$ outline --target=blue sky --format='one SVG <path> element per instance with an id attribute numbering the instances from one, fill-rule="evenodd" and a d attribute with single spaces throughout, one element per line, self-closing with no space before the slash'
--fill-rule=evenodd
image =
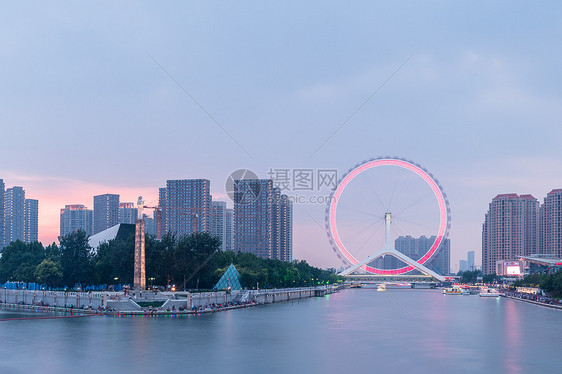
<path id="1" fill-rule="evenodd" d="M 552 189 L 562 187 L 561 124 L 561 5 L 554 1 L 537 4 L 514 1 L 485 2 L 415 1 L 296 2 L 271 3 L 259 1 L 149 2 L 67 2 L 2 3 L 0 14 L 0 84 L 1 158 L 0 175 L 8 186 L 23 184 L 29 197 L 40 198 L 40 238 L 52 242 L 58 230 L 58 209 L 69 203 L 92 205 L 92 194 L 120 193 L 123 200 L 134 201 L 139 193 L 152 201 L 167 178 L 209 178 L 215 195 L 224 195 L 224 181 L 233 169 L 249 168 L 263 175 L 270 168 L 337 168 L 342 172 L 364 159 L 385 155 L 403 156 L 421 163 L 437 177 L 448 194 L 452 211 L 451 239 L 454 265 L 470 250 L 476 250 L 479 263 L 482 220 L 492 197 L 502 192 L 531 193 L 540 200 Z M 314 221 L 324 222 L 324 205 L 295 206 L 294 255 L 321 266 L 338 265 L 322 230 Z M 407 60 L 403 67 L 312 157 L 313 151 Z M 237 140 L 237 145 L 152 59 L 156 60 Z"/>

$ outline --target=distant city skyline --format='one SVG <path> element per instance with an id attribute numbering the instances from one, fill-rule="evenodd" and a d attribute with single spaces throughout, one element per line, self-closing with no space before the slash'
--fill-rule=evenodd
<path id="1" fill-rule="evenodd" d="M 82 204 L 93 209 L 90 197 L 110 192 L 119 194 L 122 201 L 135 201 L 141 194 L 150 206 L 158 205 L 158 189 L 166 180 L 204 178 L 211 181 L 210 194 L 229 202 L 224 184 L 233 170 L 249 168 L 265 179 L 270 168 L 337 169 L 340 175 L 357 163 L 375 156 L 396 155 L 421 163 L 439 179 L 451 204 L 451 265 L 466 257 L 468 251 L 476 250 L 475 263 L 480 264 L 481 226 L 492 197 L 513 192 L 543 197 L 554 188 L 562 188 L 562 155 L 559 150 L 562 93 L 559 72 L 562 50 L 556 47 L 562 28 L 559 18 L 562 4 L 551 1 L 540 7 L 521 2 L 491 3 L 438 1 L 430 3 L 416 1 L 343 3 L 330 1 L 299 4 L 298 10 L 285 3 L 242 2 L 221 4 L 205 3 L 100 3 L 45 7 L 30 13 L 28 3 L 6 3 L 2 13 L 0 51 L 6 72 L 0 94 L 0 110 L 3 122 L 0 175 L 8 186 L 24 186 L 30 196 L 39 200 L 39 238 L 45 245 L 57 240 L 61 210 L 67 204 Z M 294 204 L 294 256 L 321 267 L 341 265 L 327 239 L 323 225 L 325 204 Z"/>
<path id="2" fill-rule="evenodd" d="M 39 227 L 38 222 L 39 200 L 26 198 L 26 192 L 22 186 L 15 186 L 6 188 L 4 180 L 0 178 L 0 194 L 2 195 L 0 199 L 0 232 L 0 249 L 10 244 L 11 242 L 19 240 L 28 243 L 37 241 Z"/>

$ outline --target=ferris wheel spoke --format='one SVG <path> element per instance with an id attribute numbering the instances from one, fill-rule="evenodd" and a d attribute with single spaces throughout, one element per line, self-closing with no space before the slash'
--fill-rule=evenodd
<path id="1" fill-rule="evenodd" d="M 395 174 L 391 190 L 391 194 L 389 200 L 389 204 L 387 210 L 387 211 L 391 211 L 392 209 L 392 204 L 397 188 L 398 190 L 397 184 L 398 176 L 396 175 Z M 401 184 L 398 184 L 398 186 L 401 186 Z"/>
<path id="2" fill-rule="evenodd" d="M 393 221 L 393 225 L 391 230 L 397 234 L 397 237 L 401 236 L 405 236 L 410 235 L 409 230 L 405 229 L 399 222 Z"/>
<path id="3" fill-rule="evenodd" d="M 374 231 L 373 228 L 375 228 L 378 226 L 382 226 L 382 222 L 380 221 L 375 221 L 371 223 L 361 227 L 360 229 L 349 233 L 350 237 L 357 237 L 363 234 L 369 230 Z"/>
<path id="4" fill-rule="evenodd" d="M 408 224 L 411 230 L 415 228 L 420 229 L 424 229 L 422 230 L 427 231 L 427 235 L 432 236 L 436 234 L 438 229 L 427 224 L 424 224 L 418 221 L 412 221 L 403 219 L 399 219 L 395 221 L 399 225 L 403 226 L 403 223 Z M 414 233 L 409 233 L 410 235 Z"/>
<path id="5" fill-rule="evenodd" d="M 370 190 L 376 198 L 380 208 L 379 211 L 382 209 L 383 213 L 386 212 L 386 207 L 383 201 L 383 200 L 377 191 L 379 190 L 378 186 L 374 186 L 376 185 L 374 184 L 371 176 L 368 178 L 367 179 L 370 184 Z"/>
<path id="6" fill-rule="evenodd" d="M 424 203 L 432 197 L 427 195 L 426 196 L 414 200 L 414 202 L 403 208 L 395 213 L 396 216 L 401 215 L 406 211 L 412 210 L 414 207 L 418 206 L 422 203 Z"/>
<path id="7" fill-rule="evenodd" d="M 364 215 L 374 218 L 380 217 L 384 215 L 382 214 L 376 214 L 381 212 L 377 211 L 377 213 L 370 212 L 365 210 L 349 206 L 345 206 L 341 208 L 346 211 L 350 211 Z"/>
<path id="8" fill-rule="evenodd" d="M 378 225 L 378 227 L 376 227 L 374 231 L 373 229 L 367 238 L 359 247 L 356 254 L 356 257 L 360 258 L 367 243 L 372 243 L 374 237 L 380 230 L 384 225 Z"/>

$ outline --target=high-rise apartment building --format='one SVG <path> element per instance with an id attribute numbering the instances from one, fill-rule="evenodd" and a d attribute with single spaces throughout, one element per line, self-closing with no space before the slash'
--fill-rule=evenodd
<path id="1" fill-rule="evenodd" d="M 464 272 L 469 270 L 468 267 L 468 261 L 466 260 L 459 260 L 459 270 L 460 272 Z"/>
<path id="2" fill-rule="evenodd" d="M 469 251 L 467 254 L 468 269 L 471 271 L 472 271 L 476 270 L 475 265 L 475 252 L 473 251 Z"/>
<path id="3" fill-rule="evenodd" d="M 145 222 L 145 233 L 149 235 L 156 236 L 157 234 L 157 226 L 155 218 L 149 217 L 148 215 L 144 214 L 143 213 L 143 217 Z"/>
<path id="4" fill-rule="evenodd" d="M 15 186 L 6 190 L 4 194 L 4 246 L 8 246 L 13 241 L 19 240 L 24 241 L 25 233 L 25 221 L 24 217 L 25 203 L 25 192 L 22 187 Z"/>
<path id="5" fill-rule="evenodd" d="M 450 264 L 450 238 L 445 238 L 441 243 L 435 254 L 432 257 L 426 264 L 427 267 L 433 270 L 442 275 L 446 275 L 451 273 Z M 433 236 L 429 238 L 421 237 L 426 239 L 424 241 L 423 253 L 425 254 L 430 249 L 436 238 L 437 237 Z"/>
<path id="6" fill-rule="evenodd" d="M 485 216 L 482 233 L 482 268 L 483 274 L 496 273 L 496 262 L 506 260 L 516 260 L 523 256 L 538 252 L 539 201 L 530 195 L 518 195 L 513 193 L 497 195 L 489 205 L 489 209 Z"/>
<path id="7" fill-rule="evenodd" d="M 428 252 L 436 240 L 436 236 L 427 237 L 422 235 L 418 238 L 414 238 L 409 236 L 399 236 L 395 241 L 395 249 L 416 261 Z M 445 275 L 450 273 L 450 239 L 445 238 L 441 243 L 435 254 L 425 263 L 425 266 L 441 275 Z M 385 256 L 385 258 L 374 264 L 383 269 L 393 269 L 407 265 L 392 256 Z"/>
<path id="8" fill-rule="evenodd" d="M 73 232 L 80 230 L 85 231 L 88 236 L 93 235 L 93 210 L 88 209 L 83 205 L 73 204 L 75 205 L 65 205 L 65 208 L 60 210 L 60 236 L 63 237 Z"/>
<path id="9" fill-rule="evenodd" d="M 104 194 L 102 195 L 94 196 L 94 207 L 93 218 L 94 220 L 93 233 L 96 234 L 109 228 L 119 223 L 119 195 L 115 194 Z"/>
<path id="10" fill-rule="evenodd" d="M 285 195 L 281 195 L 279 189 L 273 188 L 272 180 L 252 179 L 254 180 L 236 180 L 234 184 L 234 235 L 234 251 L 253 253 L 262 258 L 272 258 L 287 261 L 292 260 L 292 206 Z"/>
<path id="11" fill-rule="evenodd" d="M 195 232 L 210 232 L 211 228 L 211 224 L 212 198 L 210 194 L 210 181 L 205 179 L 192 179 L 190 180 L 168 180 L 165 189 L 161 188 L 159 193 L 160 199 L 160 206 L 162 213 L 162 219 L 163 233 L 170 232 L 179 236 L 188 235 Z"/>
<path id="12" fill-rule="evenodd" d="M 537 252 L 546 255 L 550 255 L 557 258 L 562 258 L 562 189 L 554 189 L 548 193 L 540 210 L 539 239 L 540 237 L 539 251 Z"/>
<path id="13" fill-rule="evenodd" d="M 272 201 L 273 187 L 272 180 L 256 180 L 235 180 L 234 185 L 234 250 L 237 252 L 249 252 L 263 258 L 270 258 L 272 247 Z"/>
<path id="14" fill-rule="evenodd" d="M 221 250 L 224 251 L 226 250 L 226 202 L 220 201 L 212 201 L 211 229 L 210 232 L 211 235 L 220 239 L 221 243 Z"/>
<path id="15" fill-rule="evenodd" d="M 293 224 L 292 207 L 292 203 L 286 195 L 281 194 L 279 188 L 274 188 L 273 190 L 274 196 L 272 220 L 272 249 L 271 258 L 287 262 L 293 261 L 292 238 L 292 228 Z"/>
<path id="16" fill-rule="evenodd" d="M 38 241 L 38 206 L 39 202 L 35 199 L 25 199 L 24 204 L 24 242 L 29 243 Z"/>
<path id="17" fill-rule="evenodd" d="M 119 203 L 119 217 L 118 222 L 121 223 L 131 224 L 135 224 L 138 217 L 138 209 L 135 203 L 129 202 L 125 202 L 123 203 Z"/>
<path id="18" fill-rule="evenodd" d="M 25 199 L 25 190 L 21 187 L 16 186 L 5 190 L 5 186 L 2 180 L 0 179 L 0 217 L 0 248 L 10 245 L 12 241 L 20 240 L 27 243 L 37 241 L 38 239 L 38 200 L 30 199 Z"/>
<path id="19" fill-rule="evenodd" d="M 0 179 L 0 248 L 1 250 L 4 246 L 4 200 L 5 186 L 3 180 L 4 179 Z"/>
<path id="20" fill-rule="evenodd" d="M 230 251 L 234 250 L 233 245 L 233 214 L 234 216 L 233 209 L 231 209 L 227 208 L 225 212 L 225 239 L 224 241 L 225 245 L 224 250 L 226 251 Z"/>

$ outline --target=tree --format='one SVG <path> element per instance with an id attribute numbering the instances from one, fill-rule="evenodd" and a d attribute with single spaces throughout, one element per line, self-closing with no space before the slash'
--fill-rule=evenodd
<path id="1" fill-rule="evenodd" d="M 177 242 L 175 235 L 168 233 L 160 240 L 156 240 L 154 236 L 149 235 L 145 237 L 145 250 L 146 270 L 147 282 L 150 278 L 154 278 L 153 283 L 159 285 L 166 285 L 173 280 L 173 275 L 175 266 L 174 261 Z"/>
<path id="2" fill-rule="evenodd" d="M 19 240 L 16 240 L 2 250 L 2 256 L 0 259 L 0 282 L 4 282 L 10 280 L 16 281 L 31 282 L 35 282 L 34 269 L 45 257 L 45 252 L 41 243 L 35 242 L 27 244 Z"/>
<path id="3" fill-rule="evenodd" d="M 95 280 L 100 283 L 105 284 L 114 284 L 117 277 L 119 283 L 132 283 L 134 274 L 134 236 L 127 240 L 119 239 L 114 239 L 100 245 L 96 254 L 93 259 L 95 270 Z"/>
<path id="4" fill-rule="evenodd" d="M 46 258 L 51 260 L 54 262 L 59 262 L 60 260 L 60 256 L 61 254 L 60 249 L 53 241 L 53 243 L 45 248 L 45 256 Z"/>
<path id="5" fill-rule="evenodd" d="M 35 269 L 34 273 L 35 277 L 40 284 L 44 283 L 49 286 L 54 287 L 58 285 L 62 279 L 63 273 L 60 264 L 56 263 L 50 259 L 44 259 Z"/>
<path id="6" fill-rule="evenodd" d="M 220 250 L 220 240 L 207 233 L 194 233 L 190 235 L 180 238 L 177 244 L 177 249 L 175 255 L 176 265 L 174 278 L 177 283 L 181 281 L 185 282 L 185 287 L 196 288 L 212 288 L 218 279 L 214 274 L 217 267 L 217 261 L 214 257 Z"/>
<path id="7" fill-rule="evenodd" d="M 481 275 L 481 271 L 479 270 L 476 270 L 472 271 L 465 271 L 460 274 L 462 276 L 461 281 L 463 283 L 473 283 L 477 282 L 477 278 Z"/>
<path id="8" fill-rule="evenodd" d="M 483 276 L 483 282 L 487 284 L 493 283 L 494 282 L 498 280 L 498 278 L 497 274 L 493 273 L 494 274 L 487 274 Z"/>
<path id="9" fill-rule="evenodd" d="M 72 286 L 77 283 L 89 283 L 93 281 L 94 277 L 91 252 L 91 248 L 88 243 L 88 236 L 84 231 L 78 230 L 60 239 L 60 260 L 63 272 L 63 280 L 67 286 Z"/>

